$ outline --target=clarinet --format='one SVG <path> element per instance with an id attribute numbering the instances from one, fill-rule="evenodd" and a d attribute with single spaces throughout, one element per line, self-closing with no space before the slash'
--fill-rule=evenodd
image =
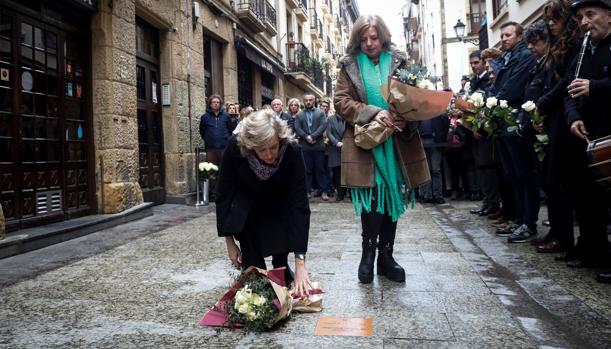
<path id="1" fill-rule="evenodd" d="M 577 64 L 575 72 L 574 79 L 577 79 L 579 74 L 583 59 L 587 46 L 590 36 L 590 31 L 587 31 L 584 36 L 581 49 L 579 55 Z"/>

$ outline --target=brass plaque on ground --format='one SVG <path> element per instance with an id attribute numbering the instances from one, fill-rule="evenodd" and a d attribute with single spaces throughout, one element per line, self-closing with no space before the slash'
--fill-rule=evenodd
<path id="1" fill-rule="evenodd" d="M 315 335 L 324 335 L 347 336 L 372 336 L 372 327 L 373 323 L 372 319 L 366 318 L 352 318 L 330 317 L 320 317 L 317 323 L 315 331 Z"/>

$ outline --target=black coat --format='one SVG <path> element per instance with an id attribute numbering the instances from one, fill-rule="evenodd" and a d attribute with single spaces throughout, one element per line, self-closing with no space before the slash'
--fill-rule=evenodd
<path id="1" fill-rule="evenodd" d="M 201 116 L 199 128 L 200 134 L 204 142 L 204 146 L 206 150 L 219 149 L 224 149 L 236 126 L 236 122 L 232 119 L 230 115 L 222 109 L 216 114 L 211 110 L 209 109 Z"/>
<path id="2" fill-rule="evenodd" d="M 587 131 L 590 133 L 590 140 L 611 134 L 611 110 L 609 107 L 609 99 L 611 95 L 611 34 L 597 44 L 598 45 L 593 55 L 591 51 L 590 46 L 588 46 L 583 57 L 583 62 L 578 77 L 590 80 L 590 89 L 589 96 L 584 96 L 574 99 L 569 96 L 565 99 L 566 114 L 569 127 L 575 120 L 583 120 Z M 576 57 L 569 72 L 574 74 L 578 57 Z"/>
<path id="3" fill-rule="evenodd" d="M 235 137 L 233 137 L 226 148 L 218 179 L 216 208 L 218 236 L 234 236 L 239 241 L 246 241 L 260 250 L 264 256 L 292 252 L 305 253 L 307 249 L 309 232 L 310 210 L 307 196 L 304 161 L 299 145 L 289 144 L 276 173 L 267 180 L 260 180 L 252 170 L 246 158 L 242 156 Z"/>
<path id="4" fill-rule="evenodd" d="M 524 42 L 519 42 L 512 50 L 505 53 L 499 60 L 502 64 L 496 75 L 495 81 L 490 89 L 490 96 L 494 96 L 499 100 L 506 100 L 511 107 L 515 108 L 519 108 L 523 102 L 524 91 L 530 77 L 530 71 L 536 66 L 536 60 Z M 506 55 L 509 55 L 509 58 L 505 64 Z"/>
<path id="5" fill-rule="evenodd" d="M 486 72 L 480 79 L 477 75 L 473 77 L 470 81 L 469 93 L 472 94 L 477 91 L 482 91 L 486 92 L 489 88 L 490 87 L 490 83 L 489 74 Z"/>

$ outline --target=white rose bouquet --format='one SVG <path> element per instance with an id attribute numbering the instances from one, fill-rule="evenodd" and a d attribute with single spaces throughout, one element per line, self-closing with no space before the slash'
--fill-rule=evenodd
<path id="1" fill-rule="evenodd" d="M 212 163 L 208 162 L 200 162 L 198 167 L 199 171 L 199 177 L 200 181 L 203 180 L 209 179 L 210 180 L 216 178 L 216 177 L 218 170 L 218 166 Z"/>
<path id="2" fill-rule="evenodd" d="M 535 103 L 530 100 L 525 102 L 521 107 L 524 111 L 530 114 L 533 124 L 540 126 L 538 133 L 535 136 L 535 141 L 533 145 L 534 149 L 539 161 L 543 161 L 546 156 L 547 147 L 549 143 L 548 135 L 544 132 L 542 127 L 544 126 L 545 116 L 540 114 Z"/>
<path id="3" fill-rule="evenodd" d="M 494 97 L 487 98 L 485 107 L 483 111 L 484 129 L 489 135 L 497 136 L 500 132 L 503 125 L 507 126 L 507 132 L 511 133 L 519 130 L 518 122 L 515 114 L 518 111 L 511 108 L 506 100 L 499 100 Z"/>

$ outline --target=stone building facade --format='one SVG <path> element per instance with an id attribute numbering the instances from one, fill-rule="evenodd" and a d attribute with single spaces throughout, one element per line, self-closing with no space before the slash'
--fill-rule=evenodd
<path id="1" fill-rule="evenodd" d="M 292 97 L 301 97 L 305 91 L 313 91 L 318 97 L 331 96 L 337 61 L 358 12 L 354 0 L 97 0 L 19 1 L 5 0 L 0 5 L 0 199 L 5 223 L 0 225 L 10 231 L 96 213 L 117 213 L 146 202 L 192 203 L 196 185 L 195 148 L 203 146 L 199 131 L 199 119 L 206 109 L 206 97 L 218 93 L 228 102 L 259 107 L 275 98 L 285 101 Z M 323 19 L 320 26 L 314 15 L 319 10 Z"/>

